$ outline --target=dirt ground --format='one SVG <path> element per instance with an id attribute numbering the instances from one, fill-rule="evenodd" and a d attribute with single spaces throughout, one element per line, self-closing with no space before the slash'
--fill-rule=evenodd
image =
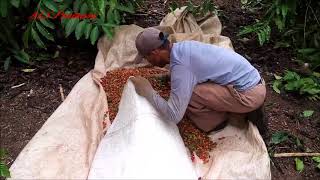
<path id="1" fill-rule="evenodd" d="M 0 69 L 0 111 L 1 147 L 3 147 L 9 152 L 8 163 L 10 166 L 14 160 L 23 148 L 40 128 L 46 120 L 62 102 L 59 90 L 60 83 L 64 90 L 66 96 L 80 78 L 93 68 L 95 58 L 97 51 L 95 47 L 78 47 L 76 42 L 71 45 L 62 49 L 59 58 L 47 61 L 40 61 L 33 66 L 29 66 L 13 65 L 7 73 Z M 261 48 L 254 39 L 245 39 L 237 37 L 237 33 L 241 26 L 247 25 L 253 22 L 260 15 L 242 11 L 239 1 L 228 1 L 216 0 L 216 3 L 219 7 L 221 11 L 220 18 L 223 24 L 223 29 L 222 34 L 231 38 L 236 51 L 246 57 L 263 75 L 267 84 L 266 114 L 269 121 L 268 126 L 271 134 L 280 131 L 284 131 L 301 140 L 302 146 L 297 146 L 293 138 L 272 148 L 270 144 L 270 137 L 265 139 L 265 141 L 269 149 L 273 149 L 276 153 L 285 152 L 320 152 L 320 103 L 311 101 L 295 95 L 287 94 L 277 94 L 272 89 L 273 73 L 280 74 L 285 69 L 291 69 L 300 67 L 292 61 L 293 56 L 293 52 L 287 48 L 273 49 L 275 42 L 272 41 Z M 295 170 L 294 158 L 271 158 L 272 162 L 272 179 L 320 179 L 320 172 L 311 158 L 302 158 L 305 164 L 305 168 L 303 172 L 299 173 Z M 145 2 L 145 7 L 141 8 L 134 16 L 127 18 L 127 23 L 134 23 L 144 27 L 157 25 L 168 11 L 168 2 L 164 5 L 164 0 Z M 301 118 L 300 115 L 303 111 L 308 109 L 316 111 L 311 118 Z M 25 73 L 20 70 L 24 68 L 35 68 L 35 71 L 31 73 Z M 11 87 L 24 83 L 22 87 L 13 88 Z"/>
<path id="2" fill-rule="evenodd" d="M 10 70 L 6 74 L 1 67 L 0 82 L 0 92 L 1 142 L 1 147 L 3 147 L 9 152 L 8 163 L 11 164 L 23 148 L 41 127 L 49 117 L 62 102 L 59 88 L 61 83 L 65 96 L 69 93 L 72 88 L 80 78 L 86 74 L 94 65 L 94 61 L 96 54 L 96 48 L 91 48 L 88 52 L 88 48 L 76 48 L 72 47 L 62 49 L 59 58 L 48 61 L 42 61 L 36 64 L 36 66 L 22 67 L 15 65 L 11 66 Z M 24 68 L 29 68 L 36 69 L 31 73 L 26 73 L 20 70 Z M 23 84 L 23 86 L 15 88 L 12 87 Z"/>

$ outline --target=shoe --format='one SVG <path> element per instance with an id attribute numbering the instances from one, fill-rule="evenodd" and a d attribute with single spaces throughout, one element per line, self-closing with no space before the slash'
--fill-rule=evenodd
<path id="1" fill-rule="evenodd" d="M 258 129 L 263 138 L 267 137 L 268 133 L 268 121 L 265 115 L 265 109 L 263 104 L 262 106 L 257 109 L 253 111 L 248 113 L 248 120 L 252 122 Z"/>

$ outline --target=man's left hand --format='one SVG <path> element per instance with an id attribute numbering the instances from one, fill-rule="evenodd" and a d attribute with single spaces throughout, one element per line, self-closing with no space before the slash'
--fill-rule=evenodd
<path id="1" fill-rule="evenodd" d="M 136 92 L 141 96 L 145 97 L 147 100 L 151 101 L 153 96 L 154 91 L 149 81 L 146 79 L 142 77 L 138 76 L 139 77 L 131 77 L 130 79 L 133 83 L 135 87 Z"/>

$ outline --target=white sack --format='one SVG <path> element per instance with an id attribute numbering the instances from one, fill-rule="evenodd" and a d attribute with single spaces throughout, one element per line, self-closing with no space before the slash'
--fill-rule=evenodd
<path id="1" fill-rule="evenodd" d="M 89 179 L 155 179 L 196 179 L 196 174 L 179 133 L 177 126 L 172 122 L 165 121 L 146 99 L 136 94 L 133 83 L 129 80 L 124 89 L 118 112 L 113 124 L 109 128 L 107 133 L 100 143 L 89 174 Z"/>

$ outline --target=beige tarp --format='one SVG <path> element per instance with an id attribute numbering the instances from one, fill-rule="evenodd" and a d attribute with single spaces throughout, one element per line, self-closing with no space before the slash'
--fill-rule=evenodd
<path id="1" fill-rule="evenodd" d="M 104 132 L 102 128 L 103 120 L 107 123 L 106 131 L 109 127 L 111 122 L 103 116 L 108 106 L 105 93 L 99 81 L 100 78 L 104 76 L 106 71 L 122 67 L 133 67 L 146 65 L 146 61 L 137 63 L 137 54 L 134 41 L 137 34 L 143 30 L 143 28 L 133 25 L 119 27 L 115 36 L 111 42 L 105 38 L 100 38 L 98 45 L 99 51 L 96 58 L 94 69 L 84 76 L 74 87 L 66 99 L 51 116 L 18 156 L 10 169 L 11 173 L 13 179 L 86 179 L 98 146 L 103 136 Z M 212 158 L 209 164 L 203 165 L 200 163 L 195 164 L 197 170 L 199 175 L 209 178 L 248 178 L 271 179 L 269 158 L 266 147 L 256 127 L 249 122 L 236 122 L 229 125 L 222 131 L 211 135 L 212 139 L 220 143 L 212 153 Z M 169 38 L 174 42 L 191 39 L 214 44 L 224 47 L 233 48 L 230 39 L 220 35 L 222 28 L 219 18 L 210 16 L 200 19 L 196 19 L 184 10 L 181 9 L 167 15 L 162 21 L 159 28 L 171 34 Z M 221 137 L 226 137 L 222 140 L 217 140 Z"/>

